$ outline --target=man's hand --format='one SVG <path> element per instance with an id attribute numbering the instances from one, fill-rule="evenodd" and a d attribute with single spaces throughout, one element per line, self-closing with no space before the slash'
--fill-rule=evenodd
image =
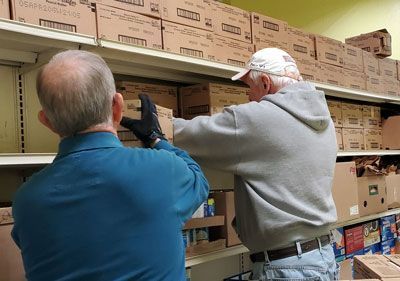
<path id="1" fill-rule="evenodd" d="M 137 120 L 126 117 L 123 117 L 120 123 L 120 125 L 130 130 L 143 142 L 146 147 L 150 147 L 157 138 L 166 140 L 159 124 L 156 108 L 150 99 L 148 95 L 144 94 L 138 94 L 141 101 L 141 120 Z"/>

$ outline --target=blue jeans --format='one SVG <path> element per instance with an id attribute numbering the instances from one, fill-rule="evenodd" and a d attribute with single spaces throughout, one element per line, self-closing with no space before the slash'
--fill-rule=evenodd
<path id="1" fill-rule="evenodd" d="M 324 281 L 333 280 L 339 280 L 339 267 L 336 263 L 332 246 L 329 244 L 309 252 L 299 254 L 295 256 L 277 260 L 262 262 L 257 262 L 253 264 L 253 268 L 252 275 L 249 280 L 261 281 L 270 280 L 284 280 L 288 281 L 313 280 L 320 280 Z"/>

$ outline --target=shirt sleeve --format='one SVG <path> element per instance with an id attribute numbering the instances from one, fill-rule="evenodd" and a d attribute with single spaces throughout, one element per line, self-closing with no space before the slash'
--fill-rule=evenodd
<path id="1" fill-rule="evenodd" d="M 174 118 L 174 144 L 188 151 L 192 157 L 202 165 L 214 169 L 236 174 L 238 166 L 240 162 L 240 153 L 241 149 L 238 145 L 237 138 L 237 125 L 235 113 L 232 107 L 227 107 L 220 113 L 215 114 L 211 116 L 200 116 L 196 117 L 191 120 L 186 120 L 178 118 Z"/>
<path id="2" fill-rule="evenodd" d="M 209 191 L 209 185 L 199 165 L 184 151 L 172 145 L 166 141 L 161 140 L 153 147 L 156 149 L 164 149 L 178 156 L 173 158 L 174 162 L 172 166 L 173 174 L 173 182 L 174 188 L 173 192 L 175 200 L 175 205 L 179 218 L 181 219 L 182 225 L 187 221 L 201 204 L 207 199 Z"/>

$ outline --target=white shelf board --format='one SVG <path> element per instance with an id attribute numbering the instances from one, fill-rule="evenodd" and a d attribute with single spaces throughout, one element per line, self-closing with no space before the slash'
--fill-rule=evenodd
<path id="1" fill-rule="evenodd" d="M 41 166 L 46 165 L 52 163 L 54 159 L 56 154 L 52 153 L 20 153 L 6 154 L 2 153 L 1 155 L 0 153 L 0 167 L 12 167 Z"/>
<path id="2" fill-rule="evenodd" d="M 123 74 L 138 75 L 161 79 L 170 79 L 174 81 L 179 81 L 186 82 L 188 76 L 196 78 L 199 74 L 210 77 L 209 81 L 216 77 L 219 78 L 229 79 L 238 72 L 242 70 L 242 68 L 226 64 L 214 62 L 199 58 L 185 56 L 165 51 L 136 46 L 102 39 L 98 39 L 98 43 L 101 48 L 97 48 L 95 52 L 101 55 L 106 61 L 112 65 L 127 66 L 119 73 Z M 116 68 L 117 72 L 123 68 Z M 194 81 L 192 79 L 187 81 Z"/>
<path id="3" fill-rule="evenodd" d="M 371 150 L 369 151 L 339 151 L 337 154 L 338 157 L 351 156 L 371 156 L 378 155 L 376 156 L 393 155 L 400 155 L 400 150 Z"/>
<path id="4" fill-rule="evenodd" d="M 249 251 L 245 246 L 241 245 L 237 245 L 237 246 L 230 247 L 220 250 L 201 255 L 186 258 L 185 267 L 191 267 L 200 264 L 223 258 L 232 256 L 244 253 Z"/>
<path id="5" fill-rule="evenodd" d="M 78 49 L 81 45 L 96 46 L 97 44 L 95 37 L 87 35 L 68 32 L 39 26 L 0 18 L 0 47 L 1 45 L 0 59 L 4 61 L 28 63 L 34 63 L 39 53 L 45 52 L 53 48 L 60 49 Z"/>
<path id="6" fill-rule="evenodd" d="M 372 93 L 365 91 L 346 88 L 340 87 L 333 85 L 319 83 L 313 82 L 317 89 L 323 90 L 327 96 L 332 96 L 342 98 L 352 99 L 362 101 L 367 101 L 371 102 L 384 103 L 386 102 L 391 103 L 400 104 L 400 97 L 393 96 L 382 94 Z"/>
<path id="7" fill-rule="evenodd" d="M 353 220 L 337 223 L 333 225 L 332 229 L 333 229 L 346 226 L 353 225 L 364 222 L 376 219 L 387 216 L 398 214 L 400 213 L 400 208 L 396 208 L 391 210 L 379 213 L 366 216 L 358 218 Z"/>

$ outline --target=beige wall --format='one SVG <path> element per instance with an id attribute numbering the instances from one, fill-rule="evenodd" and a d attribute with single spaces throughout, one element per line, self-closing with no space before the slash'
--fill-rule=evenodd
<path id="1" fill-rule="evenodd" d="M 381 1 L 373 0 L 283 0 L 276 1 L 266 0 L 230 0 L 232 5 L 251 11 L 255 11 L 280 19 L 287 21 L 290 25 L 304 29 L 308 31 L 328 36 L 343 41 L 347 37 L 383 28 L 385 28 L 392 34 L 392 58 L 396 59 L 400 59 L 400 0 L 385 0 Z"/>

